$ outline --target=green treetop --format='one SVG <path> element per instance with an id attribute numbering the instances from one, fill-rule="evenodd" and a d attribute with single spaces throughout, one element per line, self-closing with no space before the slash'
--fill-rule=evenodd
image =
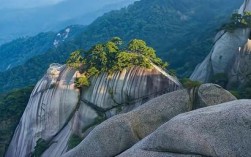
<path id="1" fill-rule="evenodd" d="M 236 12 L 237 13 L 233 13 L 232 15 L 229 23 L 223 25 L 222 28 L 223 29 L 229 32 L 233 32 L 235 29 L 242 28 L 251 28 L 251 12 L 244 12 L 244 14 L 243 15 Z"/>
<path id="2" fill-rule="evenodd" d="M 72 53 L 71 54 L 67 62 L 67 65 L 76 69 L 78 69 L 80 65 L 84 64 L 84 59 L 81 54 L 81 51 L 77 50 L 79 51 L 76 51 Z"/>
<path id="3" fill-rule="evenodd" d="M 91 76 L 96 76 L 102 72 L 112 73 L 116 71 L 121 71 L 126 68 L 129 68 L 134 66 L 138 66 L 146 68 L 151 68 L 153 63 L 163 68 L 167 67 L 167 63 L 164 63 L 161 59 L 157 57 L 154 49 L 150 47 L 142 40 L 135 39 L 129 42 L 127 48 L 121 50 L 120 45 L 122 44 L 122 40 L 118 37 L 114 37 L 109 41 L 103 44 L 98 44 L 94 46 L 88 51 L 87 51 L 82 55 L 80 51 L 76 51 L 71 54 L 69 60 L 68 58 L 67 65 L 70 67 L 76 68 L 82 72 L 81 77 L 76 80 L 76 84 L 78 87 L 85 86 L 89 86 L 90 84 L 88 80 Z"/>

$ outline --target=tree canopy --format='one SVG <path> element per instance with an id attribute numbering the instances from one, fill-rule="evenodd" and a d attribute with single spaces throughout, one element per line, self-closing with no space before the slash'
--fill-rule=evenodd
<path id="1" fill-rule="evenodd" d="M 236 12 L 232 14 L 231 18 L 229 23 L 223 25 L 222 28 L 223 29 L 229 32 L 233 32 L 235 29 L 240 28 L 251 28 L 251 12 L 244 12 L 244 14 L 243 15 Z"/>
<path id="2" fill-rule="evenodd" d="M 155 50 L 147 45 L 145 41 L 137 39 L 131 40 L 127 46 L 122 46 L 123 41 L 118 37 L 114 37 L 109 41 L 105 43 L 100 43 L 95 45 L 88 51 L 83 52 L 79 50 L 72 53 L 69 58 L 67 62 L 68 66 L 79 70 L 83 74 L 76 80 L 76 84 L 78 87 L 85 86 L 89 86 L 90 84 L 88 80 L 91 76 L 96 76 L 102 72 L 112 73 L 116 71 L 121 71 L 126 68 L 129 68 L 133 66 L 138 66 L 146 68 L 152 68 L 152 63 L 163 68 L 167 68 L 167 63 L 163 62 L 160 58 L 157 57 Z"/>

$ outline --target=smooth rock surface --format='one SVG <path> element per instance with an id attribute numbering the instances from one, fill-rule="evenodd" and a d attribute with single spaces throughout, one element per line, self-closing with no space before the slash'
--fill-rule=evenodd
<path id="1" fill-rule="evenodd" d="M 118 115 L 106 121 L 95 128 L 78 146 L 64 155 L 63 157 L 76 157 L 74 156 L 83 157 L 93 157 L 91 156 L 100 157 L 109 157 L 117 155 L 129 148 L 157 129 L 160 126 L 171 119 L 179 114 L 192 110 L 194 105 L 197 107 L 203 105 L 193 104 L 191 94 L 186 90 L 180 90 L 174 92 L 163 95 L 151 100 L 140 107 L 128 113 L 124 114 Z M 198 97 L 201 101 L 199 103 L 208 106 L 214 105 L 223 102 L 234 100 L 237 99 L 227 91 L 214 84 L 207 84 L 200 87 L 198 91 L 200 93 Z M 209 95 L 209 98 L 205 97 Z"/>
<path id="2" fill-rule="evenodd" d="M 107 157 L 114 156 L 120 153 L 129 148 L 159 127 L 159 126 L 173 117 L 181 113 L 188 111 L 190 107 L 189 95 L 186 90 L 182 90 L 170 93 L 151 100 L 142 106 L 128 113 L 119 115 L 111 118 L 95 128 L 79 145 L 63 157 L 69 157 L 82 156 L 89 157 L 93 156 L 98 157 Z"/>
<path id="3" fill-rule="evenodd" d="M 165 157 L 169 156 L 175 156 L 185 155 L 190 156 L 196 155 L 217 157 L 218 156 L 238 156 L 247 157 L 251 156 L 251 100 L 238 100 L 208 107 L 178 115 L 160 127 L 156 131 L 128 150 L 117 156 L 120 157 L 126 157 L 131 156 L 138 157 L 161 156 Z M 176 153 L 172 155 L 169 153 Z"/>
<path id="4" fill-rule="evenodd" d="M 226 32 L 215 44 L 211 52 L 201 64 L 197 66 L 195 70 L 191 76 L 189 77 L 193 80 L 195 80 L 203 82 L 209 82 L 212 77 L 216 74 L 221 73 L 228 73 L 229 69 L 229 68 L 232 64 L 233 60 L 234 60 L 236 55 L 239 51 L 239 48 L 243 46 L 247 41 L 250 33 L 250 29 L 237 29 L 232 33 Z"/>

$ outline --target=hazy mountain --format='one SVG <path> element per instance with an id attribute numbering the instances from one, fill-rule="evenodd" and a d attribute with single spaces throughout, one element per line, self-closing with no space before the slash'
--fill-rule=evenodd
<path id="1" fill-rule="evenodd" d="M 141 0 L 126 8 L 108 13 L 94 21 L 93 23 L 83 29 L 77 30 L 78 34 L 73 35 L 71 39 L 60 43 L 56 47 L 51 43 L 52 47 L 45 52 L 40 53 L 39 55 L 29 59 L 22 65 L 0 73 L 0 92 L 4 92 L 16 88 L 24 87 L 28 85 L 33 85 L 43 74 L 52 62 L 64 63 L 71 52 L 77 49 L 88 49 L 97 42 L 103 42 L 108 40 L 114 36 L 118 36 L 127 42 L 131 39 L 138 38 L 145 40 L 151 46 L 157 50 L 158 55 L 171 64 L 170 67 L 176 70 L 180 76 L 189 76 L 199 62 L 203 60 L 210 50 L 213 44 L 213 39 L 219 27 L 228 20 L 233 11 L 238 8 L 243 1 L 239 0 L 229 2 L 229 0 L 154 0 Z M 9 51 L 5 54 L 11 54 L 13 51 Z M 63 32 L 67 30 L 65 28 Z M 71 31 L 69 35 L 71 36 Z"/>
<path id="2" fill-rule="evenodd" d="M 51 31 L 55 31 L 63 28 L 69 25 L 78 24 L 86 25 L 90 23 L 99 16 L 108 11 L 126 6 L 136 0 L 93 0 L 95 1 L 87 0 L 84 1 L 80 0 L 66 0 L 59 3 L 52 5 L 32 7 L 31 8 L 15 7 L 6 8 L 0 7 L 0 33 L 1 35 L 0 40 L 0 44 L 4 43 L 16 38 L 26 36 L 31 36 L 41 32 Z"/>

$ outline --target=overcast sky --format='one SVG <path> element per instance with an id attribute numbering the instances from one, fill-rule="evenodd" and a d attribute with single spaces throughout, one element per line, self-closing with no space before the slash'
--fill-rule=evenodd
<path id="1" fill-rule="evenodd" d="M 65 0 L 0 0 L 0 9 L 9 8 L 32 8 L 39 7 L 43 6 L 56 4 Z"/>

